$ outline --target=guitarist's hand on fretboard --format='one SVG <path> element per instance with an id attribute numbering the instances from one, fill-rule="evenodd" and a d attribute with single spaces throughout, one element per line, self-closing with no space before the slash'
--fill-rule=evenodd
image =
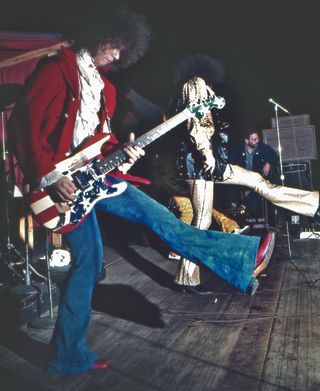
<path id="1" fill-rule="evenodd" d="M 128 161 L 119 166 L 119 170 L 125 173 L 130 170 L 133 165 L 140 157 L 145 155 L 145 151 L 141 148 L 138 146 L 133 146 L 135 147 L 128 145 L 131 143 L 135 140 L 135 134 L 131 132 L 129 136 L 129 141 L 125 144 L 123 149 L 128 156 Z"/>
<path id="2" fill-rule="evenodd" d="M 77 188 L 73 182 L 67 177 L 63 176 L 54 183 L 46 188 L 46 189 L 55 201 L 60 202 L 65 202 L 72 201 L 77 198 L 74 194 L 77 189 Z"/>

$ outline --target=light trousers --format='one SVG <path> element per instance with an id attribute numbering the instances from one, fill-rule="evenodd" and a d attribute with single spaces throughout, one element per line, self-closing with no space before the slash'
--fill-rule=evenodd
<path id="1" fill-rule="evenodd" d="M 292 188 L 273 184 L 264 178 L 258 173 L 250 171 L 236 165 L 227 165 L 224 175 L 222 183 L 228 185 L 242 185 L 251 189 L 275 205 L 295 212 L 306 216 L 313 217 L 319 206 L 319 191 L 310 191 Z M 202 180 L 187 180 L 188 185 L 195 216 L 192 224 L 200 229 L 208 229 L 211 223 L 211 219 L 214 189 L 213 182 Z M 175 282 L 179 284 L 196 286 L 200 284 L 200 279 L 199 266 L 183 257 L 179 263 L 176 275 Z"/>

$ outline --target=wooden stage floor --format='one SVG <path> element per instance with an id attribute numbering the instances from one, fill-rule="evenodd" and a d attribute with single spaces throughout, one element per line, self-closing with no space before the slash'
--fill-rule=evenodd
<path id="1" fill-rule="evenodd" d="M 109 369 L 94 374 L 90 373 L 79 376 L 57 376 L 49 374 L 45 370 L 50 351 L 48 344 L 52 330 L 38 330 L 23 326 L 18 330 L 2 331 L 0 338 L 0 386 L 2 391 L 24 390 L 55 391 L 110 390 L 114 391 L 189 390 L 226 390 L 267 391 L 286 390 L 313 391 L 320 390 L 320 293 L 319 240 L 297 240 L 292 243 L 294 257 L 302 257 L 293 262 L 286 260 L 288 252 L 285 236 L 278 236 L 275 252 L 269 266 L 260 277 L 260 288 L 254 297 L 245 296 L 207 271 L 203 270 L 203 277 L 213 284 L 216 293 L 212 296 L 199 296 L 176 291 L 172 282 L 177 262 L 168 260 L 153 248 L 134 245 L 118 250 L 107 247 L 105 256 L 108 260 L 107 277 L 96 288 L 94 298 L 94 310 L 89 331 L 89 346 L 101 356 L 110 359 Z"/>

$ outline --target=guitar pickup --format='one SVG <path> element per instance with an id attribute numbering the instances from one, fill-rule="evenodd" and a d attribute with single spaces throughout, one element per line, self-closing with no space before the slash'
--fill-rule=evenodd
<path id="1" fill-rule="evenodd" d="M 90 186 L 90 180 L 92 179 L 91 175 L 87 175 L 89 174 L 85 171 L 78 171 L 72 174 L 71 175 L 71 176 L 75 185 L 79 188 L 77 189 L 83 190 Z"/>

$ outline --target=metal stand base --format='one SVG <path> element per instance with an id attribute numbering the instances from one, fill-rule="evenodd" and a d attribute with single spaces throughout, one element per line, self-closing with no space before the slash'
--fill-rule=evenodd
<path id="1" fill-rule="evenodd" d="M 32 320 L 28 326 L 28 327 L 36 329 L 50 329 L 54 328 L 55 322 L 53 311 L 52 285 L 51 282 L 50 264 L 49 255 L 49 234 L 47 230 L 46 232 L 46 237 L 45 258 L 46 262 L 47 280 L 47 286 L 49 298 L 49 316 L 41 317 L 36 318 Z"/>
<path id="2" fill-rule="evenodd" d="M 12 274 L 20 279 L 23 279 L 23 275 L 21 271 L 15 270 L 19 267 L 25 263 L 25 259 L 12 243 L 11 242 L 9 237 L 8 241 L 4 249 L 2 250 L 0 245 L 0 259 Z"/>
<path id="3" fill-rule="evenodd" d="M 12 293 L 19 295 L 37 294 L 39 292 L 31 285 L 21 285 L 23 284 L 15 286 L 11 288 L 10 288 L 9 292 Z"/>
<path id="4" fill-rule="evenodd" d="M 56 320 L 49 315 L 50 316 L 38 317 L 33 319 L 28 325 L 29 328 L 38 329 L 53 329 L 55 325 Z"/>
<path id="5" fill-rule="evenodd" d="M 288 262 L 300 261 L 304 259 L 303 257 L 295 256 L 292 255 L 291 245 L 290 238 L 291 240 L 289 229 L 289 224 L 287 220 L 286 223 L 286 232 L 288 247 L 288 257 L 282 259 L 283 262 L 287 261 Z"/>

